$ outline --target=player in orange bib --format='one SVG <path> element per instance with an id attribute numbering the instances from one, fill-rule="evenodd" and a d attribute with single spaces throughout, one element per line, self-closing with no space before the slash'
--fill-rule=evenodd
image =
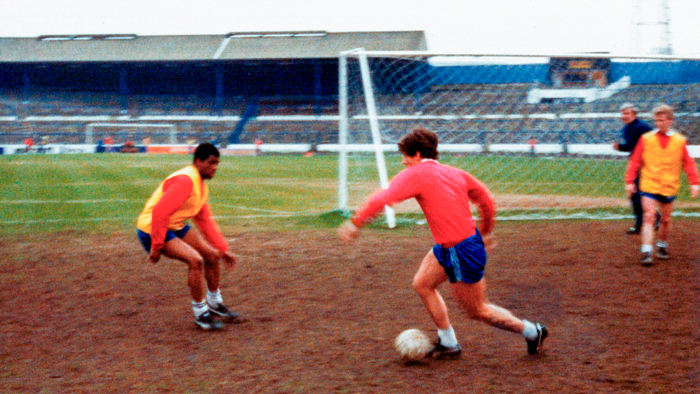
<path id="1" fill-rule="evenodd" d="M 672 128 L 675 117 L 672 108 L 666 105 L 660 105 L 652 110 L 656 128 L 641 137 L 630 159 L 625 176 L 626 191 L 630 196 L 638 190 L 633 181 L 639 175 L 639 192 L 642 197 L 643 219 L 641 235 L 641 263 L 647 267 L 653 263 L 654 228 L 657 210 L 661 212 L 661 221 L 659 229 L 656 256 L 660 259 L 668 259 L 668 238 L 670 233 L 671 215 L 675 198 L 680 187 L 680 178 L 681 170 L 686 171 L 693 199 L 700 194 L 700 183 L 697 167 L 687 150 L 687 139 Z"/>
<path id="2" fill-rule="evenodd" d="M 431 358 L 455 358 L 461 355 L 462 350 L 449 319 L 446 303 L 437 289 L 443 283 L 448 281 L 457 300 L 472 319 L 524 336 L 529 354 L 536 354 L 548 334 L 547 328 L 540 324 L 519 319 L 506 309 L 492 303 L 487 299 L 486 282 L 483 276 L 486 263 L 486 248 L 494 245 L 491 232 L 494 226 L 495 202 L 486 186 L 470 174 L 462 170 L 436 162 L 438 139 L 435 133 L 422 128 L 417 128 L 402 138 L 398 147 L 403 156 L 402 164 L 407 168 L 394 177 L 386 190 L 381 190 L 372 195 L 350 220 L 338 229 L 339 237 L 349 243 L 359 235 L 359 229 L 379 214 L 385 205 L 391 205 L 412 198 L 416 199 L 424 213 L 434 239 L 435 244 L 422 261 L 413 281 L 413 288 L 417 292 L 438 329 L 438 338 L 429 354 Z M 477 204 L 481 215 L 479 229 L 471 213 L 470 202 Z"/>
<path id="3" fill-rule="evenodd" d="M 219 150 L 211 143 L 202 143 L 195 149 L 193 163 L 171 174 L 159 186 L 149 199 L 137 220 L 137 234 L 144 248 L 149 254 L 149 261 L 155 265 L 162 255 L 184 262 L 188 267 L 188 284 L 192 298 L 192 306 L 195 316 L 195 325 L 205 330 L 219 329 L 223 327 L 222 322 L 241 323 L 244 319 L 224 306 L 219 288 L 220 272 L 219 261 L 223 260 L 229 270 L 233 269 L 237 262 L 235 256 L 228 250 L 228 246 L 212 216 L 210 208 L 207 202 L 209 190 L 205 180 L 212 179 L 217 170 L 219 162 Z M 199 231 L 189 226 L 186 221 L 193 220 Z M 207 285 L 206 296 L 203 284 L 204 280 Z"/>

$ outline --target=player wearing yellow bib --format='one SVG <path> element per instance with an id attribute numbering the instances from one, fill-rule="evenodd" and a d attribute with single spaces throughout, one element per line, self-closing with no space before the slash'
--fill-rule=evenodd
<path id="1" fill-rule="evenodd" d="M 630 159 L 625 177 L 627 194 L 631 195 L 638 190 L 633 181 L 639 175 L 639 192 L 642 197 L 643 217 L 642 230 L 641 263 L 646 266 L 652 265 L 653 259 L 654 224 L 657 210 L 661 211 L 661 220 L 658 237 L 656 257 L 660 259 L 668 259 L 668 241 L 673 204 L 680 186 L 680 178 L 681 170 L 685 171 L 691 186 L 691 197 L 696 198 L 700 192 L 700 182 L 695 162 L 690 156 L 687 149 L 687 139 L 672 128 L 674 117 L 673 109 L 666 105 L 659 105 L 652 111 L 655 121 L 656 129 L 643 135 L 640 139 Z"/>
<path id="2" fill-rule="evenodd" d="M 214 318 L 212 313 L 221 317 L 224 322 L 238 323 L 244 321 L 239 315 L 229 310 L 224 304 L 219 290 L 220 274 L 219 260 L 223 260 L 229 270 L 237 263 L 235 256 L 228 250 L 228 246 L 212 216 L 207 200 L 209 192 L 205 180 L 212 179 L 217 170 L 219 162 L 219 151 L 213 144 L 205 143 L 195 148 L 193 164 L 174 172 L 163 181 L 150 197 L 137 220 L 137 234 L 144 248 L 149 254 L 149 261 L 155 265 L 162 255 L 184 262 L 188 267 L 188 284 L 192 298 L 192 306 L 195 316 L 195 324 L 202 329 L 209 330 L 223 328 L 222 322 Z M 200 231 L 192 228 L 185 221 L 192 220 Z M 204 279 L 207 285 L 206 299 L 203 284 Z"/>

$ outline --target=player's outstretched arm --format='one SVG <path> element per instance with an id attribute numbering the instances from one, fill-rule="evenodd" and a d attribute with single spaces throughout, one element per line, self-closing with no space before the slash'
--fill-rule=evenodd
<path id="1" fill-rule="evenodd" d="M 229 251 L 228 251 L 221 253 L 221 258 L 223 261 L 227 270 L 232 271 L 236 267 L 238 263 L 238 259 L 236 258 L 234 254 Z"/>
<path id="2" fill-rule="evenodd" d="M 497 247 L 498 243 L 496 239 L 493 234 L 494 233 L 488 233 L 490 234 L 483 235 L 482 238 L 485 248 L 487 251 L 491 251 Z"/>
<path id="3" fill-rule="evenodd" d="M 692 198 L 697 198 L 700 193 L 700 176 L 694 159 L 690 156 L 686 145 L 684 150 L 682 162 L 683 162 L 683 168 L 688 178 L 688 182 L 690 183 L 690 193 Z"/>
<path id="4" fill-rule="evenodd" d="M 150 252 L 149 255 L 149 261 L 153 264 L 157 264 L 161 256 L 161 251 L 160 249 L 156 249 L 152 247 Z"/>
<path id="5" fill-rule="evenodd" d="M 347 243 L 351 243 L 355 241 L 359 236 L 359 228 L 353 224 L 350 220 L 346 220 L 337 230 L 338 235 L 341 240 Z"/>

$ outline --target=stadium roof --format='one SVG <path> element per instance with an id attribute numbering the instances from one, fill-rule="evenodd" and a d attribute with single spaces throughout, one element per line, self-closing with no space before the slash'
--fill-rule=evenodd
<path id="1" fill-rule="evenodd" d="M 184 61 L 215 60 L 294 59 L 327 58 L 337 58 L 339 52 L 359 48 L 380 51 L 393 51 L 400 50 L 425 51 L 427 47 L 424 31 L 364 32 L 333 33 L 322 31 L 297 31 L 293 32 L 244 32 L 221 35 L 144 36 L 130 34 L 90 35 L 58 35 L 29 38 L 0 38 L 0 62 L 13 63 L 48 62 Z"/>

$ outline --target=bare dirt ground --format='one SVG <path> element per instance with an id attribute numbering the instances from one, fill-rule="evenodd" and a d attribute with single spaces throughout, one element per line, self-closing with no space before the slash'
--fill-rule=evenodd
<path id="1" fill-rule="evenodd" d="M 223 277 L 222 292 L 229 305 L 249 318 L 249 322 L 217 332 L 200 332 L 193 326 L 184 265 L 165 259 L 155 266 L 149 265 L 133 234 L 93 235 L 67 233 L 21 237 L 0 236 L 4 258 L 0 265 L 1 297 L 0 393 L 211 393 L 487 393 L 700 393 L 699 267 L 700 221 L 676 219 L 670 248 L 672 259 L 648 268 L 638 264 L 639 237 L 624 235 L 628 222 L 561 222 L 499 223 L 497 230 L 500 246 L 490 255 L 486 273 L 491 301 L 511 309 L 517 316 L 545 323 L 551 331 L 542 353 L 528 357 L 523 338 L 470 321 L 457 309 L 447 287 L 441 288 L 451 310 L 452 321 L 465 352 L 460 360 L 403 364 L 391 346 L 395 336 L 408 327 L 419 327 L 435 337 L 435 330 L 409 283 L 418 264 L 433 242 L 426 227 L 406 227 L 396 230 L 364 230 L 362 239 L 352 247 L 339 243 L 332 229 L 300 232 L 226 234 L 242 261 L 237 270 Z"/>

